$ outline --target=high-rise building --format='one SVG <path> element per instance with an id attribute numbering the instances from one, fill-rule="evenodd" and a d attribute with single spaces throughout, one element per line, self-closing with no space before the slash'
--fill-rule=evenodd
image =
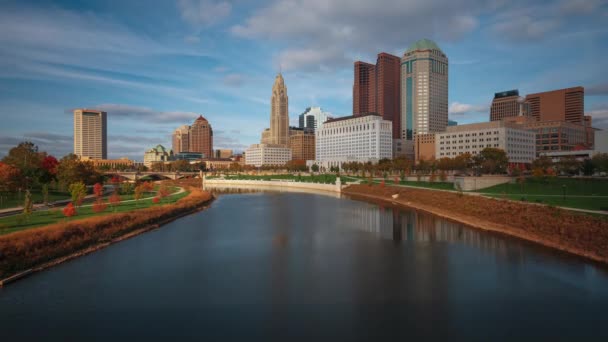
<path id="1" fill-rule="evenodd" d="M 290 128 L 290 147 L 292 151 L 292 160 L 315 160 L 315 134 L 313 129 L 305 128 Z"/>
<path id="2" fill-rule="evenodd" d="M 393 139 L 399 139 L 400 135 L 400 123 L 401 119 L 400 112 L 401 108 L 400 103 L 401 90 L 400 83 L 401 61 L 399 57 L 383 52 L 377 55 L 376 65 L 357 61 L 354 65 L 353 106 L 353 114 L 356 116 L 368 113 L 376 113 L 381 115 L 383 119 L 393 122 Z"/>
<path id="3" fill-rule="evenodd" d="M 458 124 L 459 123 L 453 120 L 448 120 L 448 126 L 457 126 Z"/>
<path id="4" fill-rule="evenodd" d="M 231 149 L 216 149 L 214 154 L 215 158 L 231 158 L 233 155 L 233 150 Z"/>
<path id="5" fill-rule="evenodd" d="M 197 152 L 203 154 L 203 158 L 207 158 L 213 156 L 213 133 L 212 128 L 209 122 L 201 115 L 195 120 L 190 129 L 189 140 L 189 152 Z"/>
<path id="6" fill-rule="evenodd" d="M 380 159 L 387 158 L 392 158 L 393 153 L 392 122 L 385 120 L 378 114 L 368 114 L 366 115 L 343 117 L 327 121 L 316 133 L 316 161 L 318 165 L 328 169 L 333 166 L 341 167 L 342 163 L 355 161 L 358 162 L 370 162 L 377 163 Z"/>
<path id="7" fill-rule="evenodd" d="M 85 109 L 76 109 L 74 112 L 74 154 L 82 158 L 84 157 L 92 159 L 107 159 L 107 113 L 102 111 Z"/>
<path id="8" fill-rule="evenodd" d="M 448 123 L 448 58 L 435 42 L 427 39 L 422 39 L 411 45 L 405 52 L 401 60 L 401 139 L 413 140 L 415 134 L 424 134 L 445 131 Z"/>
<path id="9" fill-rule="evenodd" d="M 175 130 L 172 136 L 172 148 L 175 153 L 188 152 L 190 147 L 189 144 L 190 126 L 184 124 Z"/>
<path id="10" fill-rule="evenodd" d="M 575 87 L 527 95 L 525 101 L 528 105 L 529 115 L 533 117 L 538 121 L 565 121 L 584 125 L 584 87 Z"/>
<path id="11" fill-rule="evenodd" d="M 519 91 L 516 89 L 497 93 L 496 92 L 492 103 L 490 113 L 490 121 L 497 121 L 508 117 L 527 116 L 527 106 L 523 100 L 519 95 Z"/>
<path id="12" fill-rule="evenodd" d="M 281 74 L 280 73 L 276 76 L 272 91 L 271 102 L 270 125 L 270 133 L 269 142 L 270 144 L 281 145 L 287 147 L 289 143 L 289 127 L 288 104 L 287 88 Z"/>
<path id="13" fill-rule="evenodd" d="M 310 129 L 314 131 L 329 119 L 333 119 L 331 113 L 325 112 L 319 107 L 308 107 L 303 113 L 299 115 L 299 128 L 305 128 Z"/>
<path id="14" fill-rule="evenodd" d="M 376 66 L 373 64 L 358 61 L 354 63 L 353 104 L 353 114 L 356 115 L 364 113 L 371 113 L 376 111 L 376 79 L 375 74 Z"/>

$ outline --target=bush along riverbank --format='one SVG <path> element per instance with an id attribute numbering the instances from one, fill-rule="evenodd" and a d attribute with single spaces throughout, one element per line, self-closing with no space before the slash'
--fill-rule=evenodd
<path id="1" fill-rule="evenodd" d="M 522 203 L 502 201 L 491 198 L 421 189 L 404 188 L 376 185 L 351 185 L 343 190 L 344 194 L 357 197 L 388 201 L 423 211 L 454 221 L 480 229 L 509 235 L 527 240 L 601 262 L 608 263 L 608 222 L 606 218 L 577 213 L 553 207 Z"/>
<path id="2" fill-rule="evenodd" d="M 14 279 L 104 247 L 110 244 L 158 227 L 175 219 L 202 209 L 213 199 L 212 194 L 193 187 L 189 195 L 175 203 L 124 213 L 110 214 L 103 216 L 59 223 L 36 229 L 17 232 L 0 237 L 0 286 Z"/>

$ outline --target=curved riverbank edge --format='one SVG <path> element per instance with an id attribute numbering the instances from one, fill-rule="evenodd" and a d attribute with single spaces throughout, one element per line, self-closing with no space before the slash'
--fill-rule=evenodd
<path id="1" fill-rule="evenodd" d="M 341 193 L 342 189 L 342 184 L 329 184 L 305 182 L 279 181 L 251 180 L 242 180 L 220 179 L 204 179 L 204 186 L 216 187 L 229 186 L 238 186 L 259 187 L 259 186 L 276 188 L 295 189 L 302 189 L 337 193 Z"/>
<path id="2" fill-rule="evenodd" d="M 74 252 L 68 255 L 56 258 L 31 268 L 11 275 L 0 280 L 0 288 L 16 281 L 24 278 L 33 274 L 63 263 L 105 248 L 113 244 L 126 240 L 144 233 L 158 229 L 165 225 L 181 218 L 207 209 L 216 198 L 212 193 L 209 199 L 200 203 L 196 206 L 184 211 L 180 211 L 180 208 L 175 208 L 177 212 L 173 215 L 162 219 L 157 222 L 143 226 L 112 239 L 108 241 L 102 242 Z"/>
<path id="3" fill-rule="evenodd" d="M 549 240 L 549 239 L 533 232 L 528 232 L 522 229 L 510 225 L 493 222 L 470 215 L 462 214 L 455 211 L 446 210 L 432 205 L 428 205 L 417 203 L 415 197 L 410 198 L 402 197 L 398 188 L 392 188 L 394 193 L 399 193 L 398 198 L 393 198 L 392 195 L 378 194 L 362 191 L 362 186 L 349 186 L 344 188 L 342 193 L 356 200 L 371 200 L 383 202 L 412 209 L 437 216 L 443 219 L 462 224 L 476 229 L 501 234 L 531 242 L 577 256 L 582 257 L 607 265 L 608 263 L 608 257 L 599 253 L 594 250 L 587 250 L 567 245 L 567 244 Z M 426 189 L 422 190 L 433 192 L 433 190 Z M 467 196 L 460 199 L 466 200 Z M 520 213 L 513 213 L 514 216 Z"/>

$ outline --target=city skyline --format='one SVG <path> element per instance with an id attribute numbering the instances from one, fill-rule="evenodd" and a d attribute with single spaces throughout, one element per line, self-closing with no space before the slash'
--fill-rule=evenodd
<path id="1" fill-rule="evenodd" d="M 59 157 L 73 151 L 72 110 L 79 107 L 103 110 L 108 113 L 108 158 L 128 157 L 140 161 L 144 151 L 158 144 L 171 147 L 171 133 L 180 125 L 189 124 L 201 113 L 214 125 L 214 146 L 240 151 L 259 140 L 259 134 L 267 125 L 269 102 L 267 91 L 277 71 L 281 70 L 290 85 L 289 125 L 297 126 L 298 115 L 307 107 L 319 105 L 338 116 L 352 115 L 352 63 L 357 60 L 373 61 L 378 52 L 383 51 L 401 57 L 409 44 L 425 37 L 434 40 L 450 58 L 449 118 L 463 124 L 487 121 L 494 92 L 518 88 L 523 95 L 577 86 L 585 86 L 585 113 L 593 116 L 593 127 L 608 128 L 608 88 L 605 71 L 594 66 L 601 65 L 608 48 L 604 43 L 608 32 L 601 24 L 608 14 L 606 3 L 602 1 L 574 2 L 549 1 L 529 7 L 527 13 L 520 12 L 527 3 L 516 1 L 492 7 L 477 1 L 464 1 L 451 11 L 438 1 L 415 2 L 418 6 L 399 6 L 399 1 L 383 1 L 384 9 L 373 9 L 363 4 L 341 12 L 344 2 L 332 1 L 324 13 L 315 3 L 298 3 L 298 12 L 284 1 L 271 1 L 255 6 L 241 2 L 181 1 L 174 3 L 151 3 L 144 14 L 134 1 L 111 5 L 90 2 L 56 1 L 43 6 L 26 2 L 8 1 L 0 14 L 2 49 L 0 56 L 0 107 L 4 123 L 0 129 L 0 157 L 19 141 L 31 140 Z M 355 16 L 365 12 L 370 22 L 355 26 Z M 306 30 L 301 27 L 302 19 L 298 14 L 315 19 Z M 445 24 L 422 23 L 414 17 L 430 17 Z M 283 25 L 265 26 L 270 16 L 280 19 Z M 239 58 L 245 50 L 248 55 L 248 64 Z M 432 10 L 440 8 L 448 14 L 435 14 Z"/>

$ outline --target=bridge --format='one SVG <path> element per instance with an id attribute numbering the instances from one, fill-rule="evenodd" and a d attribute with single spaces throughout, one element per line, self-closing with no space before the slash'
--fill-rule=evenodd
<path id="1" fill-rule="evenodd" d="M 144 177 L 148 178 L 157 179 L 170 179 L 175 180 L 183 178 L 196 178 L 200 177 L 200 172 L 178 172 L 180 171 L 172 172 L 156 172 L 152 171 L 142 172 L 132 172 L 112 171 L 108 171 L 103 173 L 105 175 L 113 176 L 115 175 L 122 178 L 134 181 L 136 181 Z"/>

